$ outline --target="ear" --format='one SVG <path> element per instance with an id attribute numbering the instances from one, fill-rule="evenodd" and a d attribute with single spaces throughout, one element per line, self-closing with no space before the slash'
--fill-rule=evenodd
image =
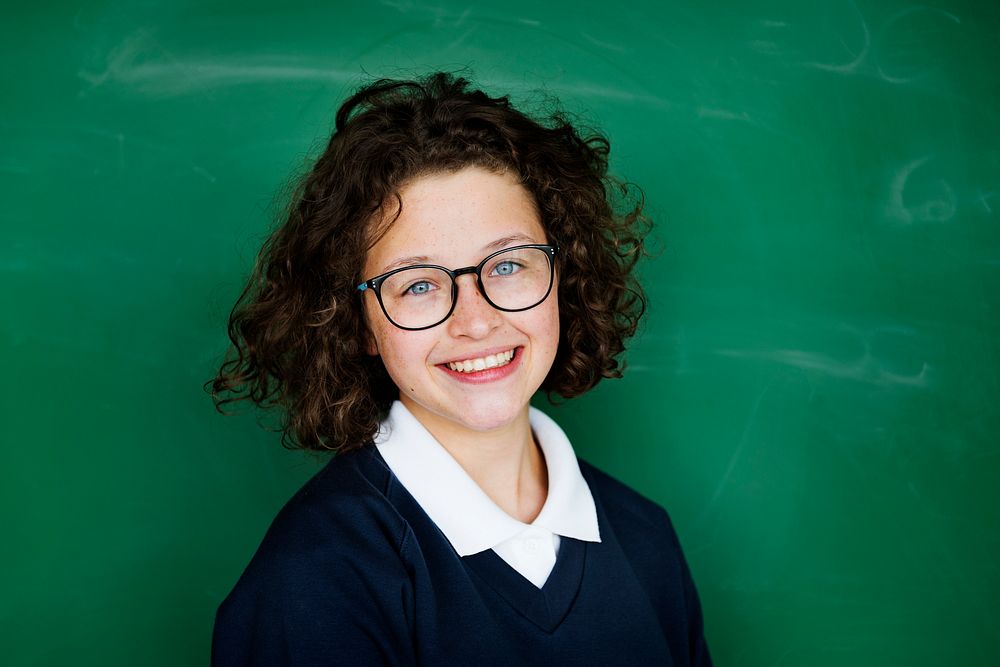
<path id="1" fill-rule="evenodd" d="M 371 356 L 379 356 L 377 342 L 371 328 L 368 309 L 363 299 L 361 311 L 361 318 L 364 331 L 361 335 L 362 343 L 364 349 L 367 354 Z M 362 293 L 362 297 L 366 296 Z"/>
<path id="2" fill-rule="evenodd" d="M 379 356 L 379 352 L 376 339 L 370 330 L 365 332 L 364 341 L 365 351 L 372 356 Z"/>

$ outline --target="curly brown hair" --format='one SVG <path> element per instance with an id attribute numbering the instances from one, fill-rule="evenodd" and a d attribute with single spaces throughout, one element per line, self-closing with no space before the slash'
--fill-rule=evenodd
<path id="1" fill-rule="evenodd" d="M 583 137 L 563 111 L 536 120 L 513 107 L 508 97 L 492 97 L 471 87 L 469 80 L 449 73 L 435 73 L 418 80 L 379 80 L 363 87 L 343 103 L 336 116 L 336 126 L 327 147 L 295 192 L 285 220 L 264 243 L 250 278 L 230 316 L 228 330 L 232 345 L 216 377 L 206 383 L 220 412 L 227 403 L 249 400 L 261 407 L 281 409 L 284 446 L 308 449 L 345 451 L 369 444 L 398 392 L 379 358 L 365 352 L 367 330 L 358 285 L 365 255 L 383 225 L 372 224 L 405 183 L 422 175 L 474 166 L 516 175 L 535 201 L 550 242 L 558 245 L 560 338 L 556 359 L 541 389 L 568 399 L 588 391 L 603 378 L 621 377 L 624 342 L 634 334 L 645 309 L 645 297 L 633 275 L 649 227 L 640 190 L 608 175 L 609 143 L 603 135 L 589 130 Z"/>

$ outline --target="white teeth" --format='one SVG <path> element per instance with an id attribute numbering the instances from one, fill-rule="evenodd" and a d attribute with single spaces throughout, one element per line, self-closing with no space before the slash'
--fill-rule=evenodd
<path id="1" fill-rule="evenodd" d="M 508 351 L 484 357 L 454 362 L 448 362 L 447 367 L 454 371 L 466 373 L 504 366 L 508 364 L 513 358 L 514 354 L 514 350 Z"/>

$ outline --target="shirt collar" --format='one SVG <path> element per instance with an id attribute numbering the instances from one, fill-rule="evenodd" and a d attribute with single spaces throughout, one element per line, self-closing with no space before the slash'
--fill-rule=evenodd
<path id="1" fill-rule="evenodd" d="M 400 402 L 395 401 L 375 440 L 375 445 L 394 474 L 441 530 L 460 556 L 471 555 L 491 548 L 523 532 L 529 525 L 510 516 L 490 499 L 449 453 Z M 532 524 L 556 534 L 585 541 L 601 542 L 595 505 L 589 488 L 581 473 L 573 448 L 561 428 L 543 412 L 532 407 L 529 411 L 529 420 L 536 439 L 544 455 L 548 473 L 548 494 L 543 508 Z"/>

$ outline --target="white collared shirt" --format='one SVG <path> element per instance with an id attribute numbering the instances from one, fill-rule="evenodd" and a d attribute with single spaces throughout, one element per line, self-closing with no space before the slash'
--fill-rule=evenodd
<path id="1" fill-rule="evenodd" d="M 461 557 L 490 549 L 539 589 L 543 586 L 554 566 L 561 536 L 592 542 L 601 542 L 594 501 L 589 488 L 581 473 L 573 448 L 561 428 L 543 412 L 530 407 L 529 420 L 536 439 L 544 455 L 548 473 L 548 494 L 543 508 L 531 524 L 525 524 L 506 513 L 485 493 L 451 455 L 400 402 L 395 401 L 375 440 L 375 444 L 393 473 L 444 534 Z"/>

